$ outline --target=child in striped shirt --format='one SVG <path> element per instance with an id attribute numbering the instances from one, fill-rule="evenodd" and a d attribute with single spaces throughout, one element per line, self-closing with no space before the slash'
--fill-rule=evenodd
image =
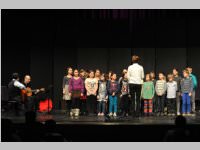
<path id="1" fill-rule="evenodd" d="M 188 115 L 188 116 L 192 115 L 190 114 L 191 112 L 191 98 L 193 89 L 193 85 L 192 78 L 190 78 L 189 73 L 189 71 L 188 70 L 184 70 L 183 73 L 184 78 L 181 81 L 181 87 L 182 103 L 182 115 L 184 116 Z"/>
<path id="2" fill-rule="evenodd" d="M 164 114 L 164 107 L 165 97 L 166 89 L 167 89 L 165 77 L 163 73 L 159 73 L 159 80 L 157 80 L 155 88 L 157 96 L 157 100 L 158 108 L 157 106 L 158 110 L 158 114 L 156 115 L 161 116 L 159 115 L 163 116 Z"/>

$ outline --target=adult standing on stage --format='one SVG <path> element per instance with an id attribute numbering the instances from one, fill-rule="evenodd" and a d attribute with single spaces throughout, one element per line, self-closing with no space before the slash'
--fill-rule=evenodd
<path id="1" fill-rule="evenodd" d="M 128 79 L 130 92 L 132 104 L 133 114 L 133 116 L 138 117 L 139 117 L 140 113 L 140 102 L 141 90 L 143 82 L 144 74 L 144 70 L 142 66 L 138 64 L 139 60 L 140 60 L 139 56 L 134 55 L 133 57 L 132 55 L 132 62 L 133 64 L 128 67 Z"/>

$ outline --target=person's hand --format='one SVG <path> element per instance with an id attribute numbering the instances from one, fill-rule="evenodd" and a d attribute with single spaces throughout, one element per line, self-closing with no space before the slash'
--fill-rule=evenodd
<path id="1" fill-rule="evenodd" d="M 178 92 L 178 96 L 181 96 L 181 94 L 182 93 Z"/>
<path id="2" fill-rule="evenodd" d="M 113 91 L 112 96 L 115 96 L 115 92 L 114 93 Z"/>
<path id="3" fill-rule="evenodd" d="M 189 96 L 192 96 L 192 93 L 190 91 Z"/>
<path id="4" fill-rule="evenodd" d="M 63 89 L 63 94 L 65 94 L 65 89 Z"/>
<path id="5" fill-rule="evenodd" d="M 83 95 L 83 93 L 81 93 L 81 98 Z"/>
<path id="6" fill-rule="evenodd" d="M 128 95 L 129 98 L 131 98 L 131 95 Z"/>
<path id="7" fill-rule="evenodd" d="M 121 99 L 122 95 L 122 93 L 120 96 Z"/>
<path id="8" fill-rule="evenodd" d="M 106 100 L 108 99 L 108 96 L 106 96 Z M 108 101 L 106 101 L 106 102 L 107 102 Z"/>
<path id="9" fill-rule="evenodd" d="M 99 95 L 97 95 L 97 99 L 99 99 Z"/>
<path id="10" fill-rule="evenodd" d="M 69 96 L 72 96 L 72 93 L 69 93 Z"/>

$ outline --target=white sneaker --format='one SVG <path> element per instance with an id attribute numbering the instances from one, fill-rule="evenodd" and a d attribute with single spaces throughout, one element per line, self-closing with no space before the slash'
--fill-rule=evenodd
<path id="1" fill-rule="evenodd" d="M 181 115 L 180 112 L 177 112 L 177 116 L 180 116 Z"/>
<path id="2" fill-rule="evenodd" d="M 112 115 L 115 117 L 117 117 L 117 114 L 115 113 Z"/>
<path id="3" fill-rule="evenodd" d="M 113 114 L 111 113 L 109 113 L 110 118 Z"/>
<path id="4" fill-rule="evenodd" d="M 101 113 L 98 113 L 98 116 L 101 116 Z"/>

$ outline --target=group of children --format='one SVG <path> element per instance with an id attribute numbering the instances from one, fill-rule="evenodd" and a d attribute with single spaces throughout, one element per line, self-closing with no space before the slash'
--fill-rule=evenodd
<path id="1" fill-rule="evenodd" d="M 130 113 L 131 105 L 129 89 L 129 85 L 127 75 L 127 71 L 125 68 L 121 76 L 117 82 L 117 74 L 111 71 L 107 74 L 101 73 L 99 69 L 95 71 L 90 70 L 88 72 L 82 69 L 79 72 L 77 69 L 73 70 L 70 66 L 67 70 L 67 74 L 63 80 L 63 98 L 67 103 L 67 109 L 70 116 L 78 116 L 81 114 L 94 115 L 103 116 L 108 113 L 109 116 L 113 116 L 115 117 L 119 114 L 118 109 L 121 116 L 126 116 Z M 155 73 L 152 72 L 145 75 L 145 81 L 142 86 L 141 95 L 141 106 L 143 106 L 141 111 L 147 116 L 155 115 L 161 116 L 165 115 L 165 110 L 167 107 L 167 114 L 170 116 L 180 115 L 182 112 L 182 115 L 191 115 L 191 98 L 194 87 L 193 82 L 188 69 L 183 70 L 183 79 L 178 74 L 177 69 L 173 69 L 173 73 L 167 75 L 167 80 L 163 73 L 159 73 L 157 81 L 155 78 Z M 181 96 L 182 98 L 182 106 L 181 104 Z M 180 111 L 181 105 L 183 109 Z M 120 104 L 118 104 L 120 100 Z M 120 106 L 119 110 L 118 106 Z"/>
<path id="2" fill-rule="evenodd" d="M 183 78 L 181 78 L 178 74 L 178 73 L 177 69 L 173 69 L 173 73 L 171 73 L 167 75 L 167 80 L 164 74 L 160 72 L 158 76 L 159 79 L 156 82 L 155 77 L 155 75 L 152 71 L 150 74 L 146 74 L 146 78 L 144 83 L 143 83 L 141 96 L 144 101 L 144 114 L 147 115 L 153 115 L 153 113 L 157 115 L 158 116 L 162 116 L 166 115 L 171 116 L 179 115 L 182 113 L 183 116 L 188 116 L 195 115 L 195 110 L 191 111 L 192 106 L 191 103 L 192 103 L 191 96 L 197 85 L 196 84 L 197 81 L 195 81 L 195 86 L 191 76 L 191 72 L 190 68 L 186 68 L 188 69 L 183 70 Z M 181 103 L 181 98 L 182 100 L 182 106 Z"/>

